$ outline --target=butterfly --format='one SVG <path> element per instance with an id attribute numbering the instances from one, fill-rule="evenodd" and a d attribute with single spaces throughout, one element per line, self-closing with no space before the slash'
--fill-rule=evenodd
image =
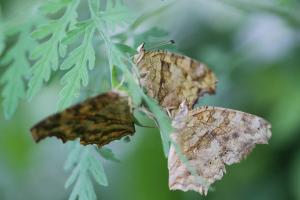
<path id="1" fill-rule="evenodd" d="M 134 120 L 130 103 L 130 100 L 128 96 L 118 91 L 111 91 L 88 99 L 61 112 L 48 117 L 35 125 L 31 128 L 31 132 L 34 139 L 37 142 L 45 138 L 54 136 L 60 139 L 65 143 L 66 141 L 73 140 L 80 138 L 80 143 L 84 145 L 95 144 L 100 147 L 113 141 L 129 135 L 133 135 L 135 131 Z"/>
<path id="2" fill-rule="evenodd" d="M 178 189 L 184 191 L 193 190 L 206 195 L 210 185 L 216 181 L 221 179 L 225 172 L 225 165 L 229 165 L 239 162 L 249 154 L 256 144 L 267 144 L 271 136 L 271 125 L 264 119 L 244 112 L 223 108 L 210 106 L 206 106 L 189 110 L 186 104 L 183 102 L 172 123 L 175 130 L 171 135 L 172 139 L 178 144 L 182 153 L 190 164 L 196 171 L 196 175 L 202 178 L 206 182 L 202 183 L 196 180 L 197 177 L 187 170 L 186 166 L 179 158 L 175 150 L 174 146 L 171 146 L 168 157 L 169 179 L 169 186 L 172 191 Z"/>
<path id="3" fill-rule="evenodd" d="M 208 106 L 192 109 L 198 98 L 206 94 L 214 94 L 216 86 L 216 77 L 212 71 L 204 64 L 185 56 L 180 55 L 165 51 L 145 51 L 143 44 L 137 49 L 139 53 L 134 57 L 134 61 L 138 67 L 140 72 L 140 84 L 146 91 L 148 95 L 156 99 L 160 105 L 168 111 L 172 121 L 172 125 L 175 130 L 171 135 L 171 139 L 178 145 L 181 152 L 191 167 L 195 170 L 196 174 L 192 173 L 183 162 L 177 154 L 175 147 L 171 145 L 168 158 L 169 178 L 169 186 L 172 191 L 177 189 L 185 191 L 193 190 L 207 195 L 208 187 L 217 180 L 220 180 L 225 172 L 225 165 L 229 165 L 240 162 L 241 159 L 246 157 L 257 144 L 266 144 L 271 137 L 270 124 L 265 120 L 259 117 L 246 113 L 230 109 Z M 198 177 L 201 177 L 205 181 L 199 181 Z"/>
<path id="4" fill-rule="evenodd" d="M 200 97 L 207 93 L 211 94 L 215 93 L 216 83 L 216 78 L 214 74 L 206 65 L 186 56 L 160 50 L 150 51 L 146 51 L 144 47 L 144 42 L 137 49 L 138 53 L 134 57 L 134 62 L 138 67 L 140 76 L 139 80 L 141 85 L 146 91 L 149 96 L 157 100 L 160 105 L 167 110 L 172 118 L 178 109 L 181 102 L 185 100 L 189 108 L 191 109 L 199 98 Z"/>

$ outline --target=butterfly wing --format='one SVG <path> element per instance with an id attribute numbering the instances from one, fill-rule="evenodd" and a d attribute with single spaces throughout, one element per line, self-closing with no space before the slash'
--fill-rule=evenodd
<path id="1" fill-rule="evenodd" d="M 216 78 L 212 71 L 205 65 L 188 57 L 164 51 L 145 51 L 138 61 L 137 63 L 140 73 L 140 84 L 147 90 L 148 95 L 156 99 L 161 106 L 169 110 L 174 110 L 173 115 L 179 107 L 180 103 L 185 100 L 189 108 L 192 108 L 198 98 L 206 93 L 212 94 L 215 92 L 216 84 Z"/>
<path id="2" fill-rule="evenodd" d="M 270 124 L 262 118 L 242 112 L 229 109 L 214 107 L 202 107 L 191 111 L 185 116 L 177 116 L 174 126 L 176 128 L 176 132 L 172 134 L 172 138 L 178 143 L 181 148 L 182 153 L 185 155 L 189 162 L 195 169 L 199 175 L 206 181 L 206 185 L 195 181 L 195 177 L 188 172 L 185 166 L 181 162 L 176 154 L 174 147 L 171 147 L 168 160 L 169 174 L 169 185 L 170 189 L 179 189 L 184 191 L 191 190 L 206 194 L 209 186 L 211 184 L 217 180 L 220 180 L 225 172 L 225 164 L 229 165 L 239 162 L 249 154 L 256 144 L 266 144 L 271 136 Z"/>
<path id="3" fill-rule="evenodd" d="M 135 131 L 133 119 L 128 97 L 118 92 L 113 91 L 90 98 L 59 113 L 53 115 L 41 121 L 31 128 L 31 132 L 34 139 L 37 142 L 47 137 L 55 136 L 63 141 L 64 143 L 69 140 L 73 140 L 80 137 L 80 142 L 84 145 L 91 144 L 95 144 L 100 147 L 112 141 L 128 135 L 132 135 Z"/>

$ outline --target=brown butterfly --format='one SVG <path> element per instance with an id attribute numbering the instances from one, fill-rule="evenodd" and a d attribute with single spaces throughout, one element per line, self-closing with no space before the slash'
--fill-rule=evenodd
<path id="1" fill-rule="evenodd" d="M 238 162 L 249 154 L 256 144 L 266 144 L 271 136 L 270 124 L 262 118 L 249 114 L 234 110 L 209 106 L 193 109 L 193 107 L 197 99 L 206 93 L 214 94 L 216 86 L 216 77 L 205 65 L 188 57 L 164 51 L 145 51 L 143 43 L 138 49 L 139 53 L 133 58 L 138 67 L 140 72 L 140 82 L 150 96 L 156 99 L 162 107 L 170 111 L 170 115 L 173 120 L 172 124 L 175 129 L 171 136 L 175 143 L 179 145 L 182 155 L 186 157 L 188 164 L 195 170 L 196 174 L 192 173 L 178 156 L 173 145 L 171 145 L 168 158 L 169 178 L 169 187 L 173 190 L 177 189 L 185 191 L 192 190 L 206 194 L 210 185 L 221 178 L 225 172 L 225 164 L 230 165 Z M 199 176 L 205 181 L 199 182 Z"/>
<path id="2" fill-rule="evenodd" d="M 111 91 L 86 100 L 59 113 L 53 115 L 41 121 L 31 128 L 31 132 L 34 139 L 37 142 L 47 137 L 55 136 L 60 139 L 65 143 L 67 141 L 79 138 L 82 145 L 95 144 L 99 147 L 109 143 L 114 140 L 119 139 L 125 136 L 132 135 L 135 133 L 134 120 L 130 103 L 129 97 L 122 93 L 117 91 Z"/>
<path id="3" fill-rule="evenodd" d="M 201 183 L 197 182 L 197 177 L 189 172 L 176 153 L 175 148 L 171 146 L 168 157 L 169 179 L 169 187 L 173 190 L 179 189 L 184 191 L 191 190 L 206 194 L 210 185 L 217 180 L 220 180 L 225 172 L 225 164 L 228 165 L 239 162 L 249 154 L 256 144 L 267 144 L 271 136 L 271 125 L 265 120 L 259 117 L 246 113 L 234 110 L 218 107 L 206 106 L 194 109 L 189 111 L 187 106 L 183 103 L 179 111 L 172 122 L 175 132 L 170 135 L 179 146 L 183 154 L 187 159 L 190 164 L 196 171 L 197 175 L 204 179 L 205 183 Z"/>
<path id="4" fill-rule="evenodd" d="M 196 102 L 198 98 L 207 93 L 211 94 L 215 93 L 216 83 L 216 78 L 214 74 L 206 65 L 188 57 L 165 51 L 158 50 L 154 51 L 145 51 L 143 42 L 137 49 L 139 53 L 134 56 L 134 61 L 138 67 L 140 75 L 140 85 L 145 88 L 147 92 L 147 94 L 157 100 L 160 105 L 168 111 L 170 111 L 170 116 L 173 117 L 179 107 L 180 103 L 185 100 L 190 110 Z"/>

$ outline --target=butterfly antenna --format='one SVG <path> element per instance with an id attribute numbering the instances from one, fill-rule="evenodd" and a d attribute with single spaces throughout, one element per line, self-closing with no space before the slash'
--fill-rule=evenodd
<path id="1" fill-rule="evenodd" d="M 163 41 L 156 44 L 148 48 L 147 49 L 147 50 L 151 50 L 156 49 L 160 47 L 172 44 L 175 44 L 175 41 L 174 40 L 170 40 L 168 41 Z M 144 50 L 145 43 L 144 42 L 137 48 L 137 52 L 140 52 L 140 49 L 143 49 Z M 133 55 L 131 55 L 130 58 L 131 59 L 135 56 Z"/>
<path id="2" fill-rule="evenodd" d="M 174 40 L 170 40 L 168 41 L 163 41 L 156 44 L 148 48 L 147 49 L 147 50 L 151 50 L 156 49 L 160 47 L 168 45 L 175 44 L 175 41 Z"/>

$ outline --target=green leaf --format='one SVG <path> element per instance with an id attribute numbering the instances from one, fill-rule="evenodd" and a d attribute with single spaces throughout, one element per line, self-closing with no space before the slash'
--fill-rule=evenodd
<path id="1" fill-rule="evenodd" d="M 5 119 L 9 119 L 16 110 L 20 99 L 25 98 L 25 84 L 24 79 L 28 77 L 30 70 L 30 64 L 27 59 L 26 55 L 30 48 L 34 47 L 36 43 L 29 37 L 30 33 L 31 26 L 29 25 L 20 30 L 19 38 L 15 45 L 9 49 L 1 60 L 0 65 L 9 65 L 6 70 L 1 77 L 0 82 L 3 86 L 2 94 L 3 100 L 2 104 L 3 106 Z"/>
<path id="2" fill-rule="evenodd" d="M 67 35 L 63 38 L 62 43 L 66 45 L 70 45 L 70 44 L 75 42 L 80 36 L 84 34 L 86 28 L 91 25 L 92 21 L 91 20 L 87 20 L 83 22 L 80 22 L 74 25 L 74 29 L 71 30 L 67 32 Z"/>
<path id="3" fill-rule="evenodd" d="M 82 44 L 73 50 L 69 55 L 64 61 L 60 67 L 61 70 L 70 70 L 62 77 L 61 81 L 63 88 L 60 93 L 60 98 L 58 108 L 61 109 L 66 107 L 70 105 L 75 97 L 78 97 L 81 85 L 87 86 L 88 82 L 88 70 L 92 70 L 94 68 L 95 60 L 95 54 L 94 49 L 92 45 L 92 41 L 95 29 L 94 26 L 91 25 L 85 29 L 84 38 Z"/>
<path id="4" fill-rule="evenodd" d="M 122 72 L 125 78 L 125 80 L 128 85 L 128 91 L 127 91 L 130 95 L 134 104 L 135 105 L 139 106 L 141 104 L 142 100 L 142 96 L 143 92 L 142 91 L 137 84 L 136 78 L 132 75 L 132 72 L 128 70 L 128 66 L 123 62 L 128 61 L 129 61 L 128 56 L 123 53 L 116 48 L 113 43 L 109 45 L 112 46 L 111 53 L 112 51 L 112 63 L 119 68 Z"/>
<path id="5" fill-rule="evenodd" d="M 44 82 L 48 82 L 50 78 L 52 69 L 54 71 L 58 69 L 59 59 L 59 49 L 62 39 L 65 37 L 67 29 L 77 18 L 77 14 L 76 10 L 80 0 L 76 0 L 68 2 L 66 10 L 63 16 L 59 19 L 55 21 L 52 21 L 45 25 L 43 25 L 38 28 L 33 32 L 33 36 L 38 38 L 42 38 L 50 34 L 52 34 L 50 38 L 39 45 L 33 50 L 31 52 L 31 58 L 37 60 L 31 69 L 32 76 L 28 84 L 28 90 L 27 95 L 29 100 L 31 100 L 41 88 Z M 60 51 L 61 55 L 65 51 Z M 49 27 L 49 30 L 46 28 Z"/>
<path id="6" fill-rule="evenodd" d="M 104 169 L 99 159 L 100 158 L 90 157 L 88 158 L 89 166 L 89 170 L 92 175 L 97 183 L 101 185 L 106 186 L 108 185 L 108 181 L 104 171 Z"/>
<path id="7" fill-rule="evenodd" d="M 120 78 L 121 73 L 117 67 L 116 66 L 112 66 L 111 79 L 112 77 L 111 83 L 113 88 L 119 87 L 118 86 L 120 82 L 119 78 Z"/>
<path id="8" fill-rule="evenodd" d="M 58 21 L 53 21 L 46 24 L 42 25 L 31 33 L 31 37 L 35 39 L 42 39 L 47 36 L 48 36 L 54 32 L 58 31 L 55 29 L 60 25 Z"/>
<path id="9" fill-rule="evenodd" d="M 103 147 L 98 150 L 98 151 L 102 157 L 106 159 L 107 160 L 115 161 L 116 162 L 120 162 L 120 160 L 116 158 L 114 154 L 111 149 L 104 147 Z"/>
<path id="10" fill-rule="evenodd" d="M 92 13 L 98 13 L 100 8 L 100 1 L 98 0 L 89 0 L 89 8 Z"/>
<path id="11" fill-rule="evenodd" d="M 125 44 L 117 43 L 115 43 L 115 47 L 120 51 L 124 53 L 128 53 L 130 55 L 134 55 L 138 53 L 137 50 Z"/>
<path id="12" fill-rule="evenodd" d="M 170 134 L 173 130 L 170 119 L 166 114 L 165 112 L 161 110 L 160 106 L 151 98 L 144 94 L 143 93 L 143 98 L 150 111 L 155 115 L 156 121 L 157 124 L 160 130 L 161 137 L 163 146 L 164 153 L 167 158 L 169 150 L 170 144 L 170 138 L 169 136 Z"/>
<path id="13" fill-rule="evenodd" d="M 47 1 L 39 8 L 43 13 L 48 14 L 52 14 L 57 12 L 62 9 L 69 4 L 71 0 L 58 0 L 54 1 Z"/>
<path id="14" fill-rule="evenodd" d="M 130 11 L 127 6 L 125 6 L 123 2 L 120 0 L 116 0 L 114 4 L 113 1 L 109 1 L 109 0 L 106 3 L 106 8 L 104 11 L 100 11 L 96 13 L 93 11 L 97 17 L 99 17 L 100 20 L 105 22 L 111 30 L 112 29 L 113 29 L 118 25 L 128 24 L 132 22 L 134 18 L 134 17 L 132 13 L 134 13 Z"/>
<path id="15" fill-rule="evenodd" d="M 107 1 L 107 3 L 105 11 L 101 12 L 100 13 L 100 18 L 101 18 L 108 22 L 118 24 L 121 22 L 131 22 L 129 21 L 133 19 L 132 11 L 131 13 L 127 6 L 125 6 L 121 0 L 116 0 L 114 5 L 113 6 L 113 1 Z"/>
<path id="16" fill-rule="evenodd" d="M 66 171 L 69 170 L 76 165 L 76 164 L 79 159 L 81 150 L 81 146 L 80 146 L 78 141 L 73 141 L 75 142 L 68 142 L 69 148 L 73 150 L 69 153 L 67 160 L 65 162 L 64 168 Z"/>
<path id="17" fill-rule="evenodd" d="M 78 165 L 72 170 L 72 171 L 71 175 L 70 175 L 65 184 L 65 188 L 67 188 L 71 186 L 73 184 L 74 184 L 79 175 L 81 169 L 79 168 L 82 166 Z"/>
<path id="18" fill-rule="evenodd" d="M 74 186 L 70 195 L 69 200 L 74 200 L 78 198 L 80 200 L 84 199 L 89 200 L 97 199 L 96 196 L 91 178 L 91 175 L 98 184 L 106 186 L 108 183 L 103 167 L 99 159 L 96 149 L 92 146 L 81 146 L 78 142 L 71 142 L 75 145 L 72 145 L 73 150 L 72 150 L 68 159 L 65 166 L 75 165 L 72 172 L 65 185 L 66 189 L 67 188 L 74 184 Z M 79 156 L 77 158 L 75 162 L 75 158 L 75 154 Z"/>

